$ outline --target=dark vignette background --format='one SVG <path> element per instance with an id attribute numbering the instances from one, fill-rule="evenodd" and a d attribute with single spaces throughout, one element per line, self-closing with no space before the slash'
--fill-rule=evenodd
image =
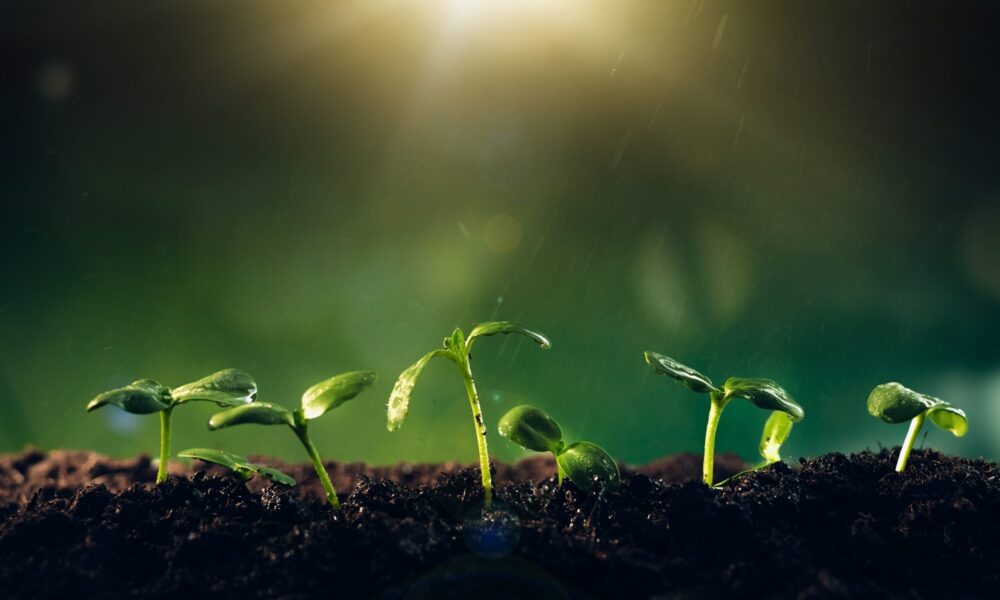
<path id="1" fill-rule="evenodd" d="M 474 443 L 461 385 L 448 364 L 431 364 L 417 388 L 409 420 L 396 435 L 384 431 L 384 403 L 396 374 L 456 327 L 495 317 L 516 319 L 550 334 L 555 347 L 545 354 L 520 339 L 491 339 L 476 346 L 476 368 L 490 428 L 507 408 L 525 401 L 545 407 L 564 424 L 570 439 L 590 438 L 631 463 L 701 446 L 706 401 L 651 373 L 641 360 L 645 348 L 671 354 L 720 380 L 731 374 L 777 378 L 806 406 L 807 418 L 792 434 L 789 456 L 899 444 L 905 429 L 876 423 L 863 406 L 873 384 L 894 379 L 961 405 L 971 417 L 971 432 L 962 441 L 932 430 L 926 442 L 956 453 L 1000 457 L 1000 196 L 997 183 L 998 13 L 996 2 L 541 1 L 488 4 L 410 0 L 351 2 L 35 2 L 0 6 L 2 216 L 0 222 L 0 451 L 67 445 L 121 455 L 155 450 L 157 421 L 108 410 L 86 416 L 82 407 L 95 392 L 144 376 L 175 385 L 230 365 L 255 373 L 264 399 L 294 405 L 304 387 L 339 371 L 371 367 L 382 375 L 375 389 L 315 424 L 326 457 L 377 462 L 474 458 Z M 189 407 L 177 413 L 176 449 L 200 444 L 299 458 L 294 437 L 273 429 L 206 432 L 207 407 Z M 763 414 L 734 404 L 723 421 L 718 449 L 753 456 Z M 514 459 L 519 451 L 494 435 L 491 449 L 497 458 Z"/>

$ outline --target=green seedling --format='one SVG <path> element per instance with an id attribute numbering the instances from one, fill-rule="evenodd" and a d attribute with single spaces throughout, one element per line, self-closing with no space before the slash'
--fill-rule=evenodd
<path id="1" fill-rule="evenodd" d="M 714 453 L 716 432 L 723 410 L 733 398 L 743 398 L 759 408 L 786 413 L 794 423 L 804 419 L 804 412 L 801 406 L 794 401 L 790 394 L 775 382 L 767 379 L 752 379 L 733 377 L 728 378 L 721 389 L 716 387 L 708 377 L 666 356 L 653 352 L 645 352 L 645 360 L 658 373 L 674 378 L 693 391 L 709 394 L 711 403 L 706 430 L 703 465 L 703 481 L 709 486 L 713 485 L 714 467 Z"/>
<path id="2" fill-rule="evenodd" d="M 221 407 L 231 407 L 244 405 L 253 402 L 257 394 L 257 385 L 250 375 L 238 369 L 225 369 L 188 384 L 171 389 L 151 379 L 138 380 L 126 386 L 101 393 L 88 403 L 86 410 L 90 412 L 109 404 L 133 414 L 160 414 L 161 431 L 160 455 L 156 483 L 163 483 L 167 477 L 167 469 L 171 451 L 171 419 L 173 410 L 181 404 L 197 401 L 211 402 Z"/>
<path id="3" fill-rule="evenodd" d="M 885 422 L 895 424 L 910 421 L 910 426 L 899 455 L 895 471 L 901 472 L 905 469 L 914 443 L 926 419 L 930 419 L 932 423 L 958 437 L 964 436 L 968 430 L 968 422 L 964 411 L 938 398 L 916 392 L 896 382 L 890 382 L 875 387 L 868 397 L 867 404 L 869 413 Z"/>
<path id="4" fill-rule="evenodd" d="M 209 430 L 216 430 L 240 424 L 285 425 L 291 428 L 307 451 L 325 491 L 330 505 L 335 510 L 339 510 L 340 502 L 332 483 L 315 446 L 309 436 L 308 423 L 353 398 L 372 385 L 376 379 L 376 373 L 368 371 L 357 371 L 337 375 L 307 389 L 302 396 L 300 409 L 291 410 L 272 403 L 258 402 L 230 409 L 213 415 L 209 422 Z"/>
<path id="5" fill-rule="evenodd" d="M 737 477 L 759 470 L 770 465 L 781 461 L 780 449 L 789 436 L 794 422 L 787 413 L 780 411 L 773 411 L 764 426 L 759 447 L 759 453 L 764 460 L 747 470 L 738 473 L 715 485 L 721 487 Z"/>
<path id="6" fill-rule="evenodd" d="M 528 405 L 520 405 L 507 412 L 501 419 L 498 426 L 498 432 L 501 436 L 510 440 L 526 449 L 541 452 L 552 452 L 555 456 L 557 464 L 557 475 L 560 486 L 565 477 L 582 489 L 589 490 L 596 480 L 601 480 L 609 487 L 616 487 L 620 480 L 620 475 L 616 462 L 605 450 L 593 443 L 582 441 L 567 445 L 563 442 L 561 429 L 557 422 L 542 410 Z"/>
<path id="7" fill-rule="evenodd" d="M 479 337 L 500 334 L 518 333 L 529 337 L 545 350 L 552 346 L 545 336 L 508 321 L 482 323 L 474 327 L 466 338 L 460 328 L 456 328 L 450 337 L 444 339 L 443 348 L 429 352 L 408 368 L 402 372 L 395 384 L 387 404 L 387 427 L 389 431 L 397 431 L 407 416 L 411 396 L 416 380 L 429 361 L 436 357 L 447 358 L 457 366 L 461 374 L 470 404 L 476 435 L 484 494 L 485 505 L 489 506 L 492 502 L 492 485 L 486 436 L 487 429 L 483 418 L 479 399 L 472 374 L 470 360 L 470 352 L 475 341 Z"/>
<path id="8" fill-rule="evenodd" d="M 178 453 L 177 457 L 195 459 L 220 465 L 228 468 L 238 477 L 244 481 L 248 481 L 255 476 L 260 476 L 271 481 L 287 486 L 296 486 L 295 480 L 290 476 L 277 469 L 251 462 L 241 456 L 223 451 L 203 448 L 193 448 Z"/>

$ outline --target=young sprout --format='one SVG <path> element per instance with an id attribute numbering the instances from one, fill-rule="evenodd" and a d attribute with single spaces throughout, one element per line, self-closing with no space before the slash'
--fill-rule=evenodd
<path id="1" fill-rule="evenodd" d="M 926 419 L 930 419 L 932 423 L 958 437 L 964 436 L 968 430 L 967 417 L 962 410 L 938 398 L 913 391 L 896 382 L 892 382 L 879 385 L 873 389 L 868 398 L 867 405 L 869 413 L 885 422 L 894 424 L 910 421 L 910 426 L 899 455 L 896 467 L 896 472 L 902 472 L 905 468 L 914 443 Z"/>
<path id="2" fill-rule="evenodd" d="M 297 483 L 292 477 L 275 468 L 253 463 L 241 456 L 223 451 L 203 448 L 193 448 L 178 453 L 177 457 L 195 459 L 220 465 L 229 468 L 236 475 L 245 482 L 257 475 L 274 482 L 287 486 L 293 486 Z"/>
<path id="3" fill-rule="evenodd" d="M 212 402 L 221 407 L 233 407 L 251 403 L 257 396 L 257 385 L 250 375 L 238 369 L 225 369 L 188 384 L 171 389 L 151 379 L 138 380 L 126 386 L 101 393 L 88 403 L 86 410 L 90 412 L 109 404 L 133 414 L 160 414 L 161 437 L 159 465 L 156 482 L 161 483 L 167 479 L 167 467 L 171 452 L 171 418 L 173 409 L 184 403 L 196 401 Z"/>
<path id="4" fill-rule="evenodd" d="M 794 422 L 787 413 L 780 411 L 773 411 L 764 426 L 759 447 L 759 453 L 764 460 L 747 470 L 742 471 L 719 483 L 715 487 L 723 486 L 733 479 L 748 473 L 759 470 L 770 465 L 781 461 L 780 448 L 789 436 Z"/>
<path id="5" fill-rule="evenodd" d="M 792 422 L 801 421 L 804 417 L 804 412 L 787 391 L 773 381 L 766 379 L 753 379 L 730 377 L 721 388 L 717 388 L 708 377 L 666 356 L 653 352 L 645 352 L 645 360 L 658 373 L 674 378 L 693 391 L 710 395 L 710 408 L 706 430 L 703 465 L 703 480 L 710 487 L 713 483 L 715 437 L 721 415 L 728 403 L 734 398 L 743 398 L 759 408 L 786 413 Z"/>
<path id="6" fill-rule="evenodd" d="M 316 448 L 309 437 L 308 423 L 353 398 L 372 385 L 376 379 L 376 373 L 368 371 L 356 371 L 337 375 L 307 389 L 302 396 L 300 409 L 290 410 L 272 403 L 257 402 L 223 411 L 212 416 L 208 426 L 211 431 L 242 424 L 285 425 L 290 427 L 307 451 L 327 496 L 330 506 L 335 510 L 340 510 L 340 502 L 332 483 Z"/>
<path id="7" fill-rule="evenodd" d="M 526 449 L 541 452 L 552 452 L 556 458 L 558 483 L 562 484 L 564 477 L 568 477 L 572 482 L 582 489 L 589 490 L 597 479 L 603 480 L 608 487 L 618 486 L 620 475 L 616 462 L 605 450 L 595 444 L 588 442 L 576 442 L 567 446 L 562 439 L 562 433 L 558 423 L 542 410 L 528 405 L 520 405 L 507 412 L 501 419 L 498 426 L 498 433 Z"/>
<path id="8" fill-rule="evenodd" d="M 545 336 L 508 321 L 482 323 L 474 327 L 466 338 L 460 328 L 456 328 L 450 337 L 444 339 L 443 348 L 428 353 L 411 366 L 402 372 L 395 384 L 387 404 L 387 427 L 389 431 L 397 431 L 407 415 L 411 394 L 417 378 L 430 360 L 436 357 L 447 358 L 456 365 L 463 379 L 471 407 L 473 422 L 475 428 L 484 494 L 485 505 L 489 506 L 492 502 L 492 485 L 486 436 L 487 430 L 483 418 L 479 399 L 471 370 L 470 353 L 473 344 L 478 337 L 500 334 L 518 333 L 529 337 L 545 350 L 552 346 Z"/>

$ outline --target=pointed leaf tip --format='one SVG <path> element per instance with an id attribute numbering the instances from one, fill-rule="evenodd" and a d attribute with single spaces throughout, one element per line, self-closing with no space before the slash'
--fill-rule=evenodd
<path id="1" fill-rule="evenodd" d="M 645 360 L 657 373 L 668 376 L 680 382 L 693 391 L 700 393 L 718 392 L 718 390 L 707 376 L 667 356 L 647 350 L 644 354 Z"/>
<path id="2" fill-rule="evenodd" d="M 435 350 L 425 355 L 401 373 L 395 383 L 387 403 L 387 429 L 391 432 L 398 430 L 406 417 L 413 389 L 417 379 L 430 360 L 437 356 L 447 356 L 448 350 Z"/>
<path id="3" fill-rule="evenodd" d="M 160 412 L 170 407 L 170 399 L 169 390 L 154 380 L 145 379 L 136 381 L 127 386 L 104 392 L 98 395 L 89 402 L 86 407 L 87 413 L 109 404 L 114 405 L 132 414 L 150 414 Z"/>
<path id="4" fill-rule="evenodd" d="M 730 377 L 723 386 L 726 395 L 744 398 L 756 406 L 765 410 L 780 411 L 786 413 L 795 422 L 801 421 L 804 417 L 804 410 L 785 389 L 772 380 L 767 379 Z"/>
<path id="5" fill-rule="evenodd" d="M 470 332 L 466 341 L 466 351 L 470 350 L 475 339 L 479 337 L 500 334 L 518 333 L 531 339 L 538 344 L 541 348 L 546 350 L 551 348 L 551 342 L 545 335 L 539 332 L 528 329 L 517 323 L 510 321 L 494 321 L 481 323 L 475 326 Z"/>
<path id="6" fill-rule="evenodd" d="M 292 412 L 282 406 L 263 402 L 254 402 L 217 413 L 210 418 L 208 428 L 212 431 L 241 424 L 284 425 L 294 426 L 295 422 Z"/>
<path id="7" fill-rule="evenodd" d="M 174 401 L 178 404 L 193 401 L 202 401 L 211 402 L 223 407 L 239 406 L 255 401 L 257 394 L 257 385 L 254 379 L 247 373 L 239 369 L 231 368 L 213 373 L 194 382 L 189 383 L 174 389 L 173 394 Z"/>

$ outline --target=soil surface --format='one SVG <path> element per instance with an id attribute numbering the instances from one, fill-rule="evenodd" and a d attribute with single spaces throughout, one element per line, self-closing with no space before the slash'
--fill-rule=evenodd
<path id="1" fill-rule="evenodd" d="M 620 487 L 582 492 L 570 483 L 556 487 L 552 460 L 538 458 L 497 467 L 495 508 L 483 511 L 479 472 L 454 463 L 368 468 L 360 464 L 328 464 L 345 507 L 335 514 L 325 504 L 318 482 L 308 465 L 279 465 L 301 482 L 291 490 L 253 480 L 248 487 L 215 467 L 195 472 L 179 464 L 167 483 L 155 487 L 149 459 L 113 460 L 89 452 L 28 452 L 0 457 L 0 595 L 4 598 L 378 598 L 756 598 L 996 598 L 1000 583 L 1000 469 L 993 463 L 916 450 L 904 475 L 893 471 L 897 449 L 848 456 L 833 454 L 740 476 L 723 488 L 710 489 L 699 482 L 700 456 L 676 455 L 624 472 Z M 736 457 L 720 457 L 716 476 L 724 478 L 743 467 Z"/>

